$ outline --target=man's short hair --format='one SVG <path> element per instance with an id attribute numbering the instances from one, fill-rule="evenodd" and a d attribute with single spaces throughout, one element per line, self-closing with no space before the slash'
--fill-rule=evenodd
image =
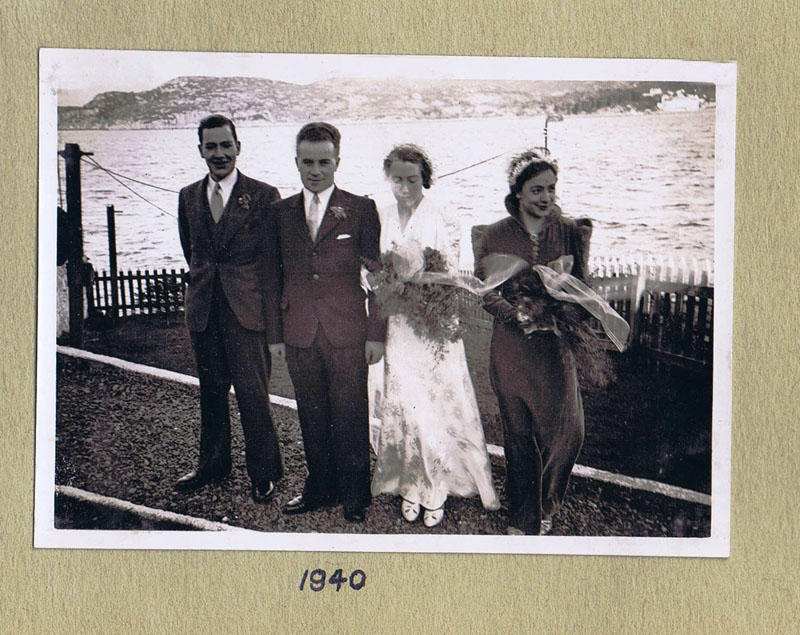
<path id="1" fill-rule="evenodd" d="M 201 120 L 198 129 L 198 137 L 201 144 L 203 143 L 203 131 L 206 129 L 223 127 L 227 126 L 231 131 L 236 142 L 238 143 L 238 139 L 235 126 L 231 119 L 220 114 L 213 114 Z"/>
<path id="2" fill-rule="evenodd" d="M 296 145 L 299 145 L 302 141 L 319 142 L 329 141 L 333 143 L 337 155 L 339 154 L 341 135 L 338 129 L 331 124 L 324 122 L 312 122 L 303 126 L 298 133 L 296 137 Z"/>

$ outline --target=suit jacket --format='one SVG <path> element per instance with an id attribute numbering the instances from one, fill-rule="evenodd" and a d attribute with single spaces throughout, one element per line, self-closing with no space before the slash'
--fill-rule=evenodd
<path id="1" fill-rule="evenodd" d="M 279 267 L 274 236 L 269 233 L 268 215 L 271 204 L 281 198 L 275 187 L 247 177 L 239 172 L 237 181 L 232 191 L 219 227 L 214 227 L 206 191 L 209 176 L 182 189 L 179 195 L 179 232 L 184 255 L 189 265 L 189 282 L 186 290 L 185 303 L 186 322 L 190 331 L 203 331 L 206 327 L 215 285 L 218 281 L 227 300 L 241 325 L 250 330 L 262 331 L 280 327 L 267 321 L 267 306 L 278 301 L 274 298 L 279 292 Z"/>
<path id="2" fill-rule="evenodd" d="M 282 293 L 279 307 L 273 307 L 272 319 L 282 316 L 283 340 L 287 345 L 304 348 L 312 346 L 317 327 L 322 327 L 330 343 L 336 348 L 352 347 L 369 341 L 383 341 L 385 337 L 385 323 L 372 293 L 367 294 L 362 287 L 360 275 L 362 264 L 379 262 L 380 221 L 374 202 L 370 199 L 352 194 L 335 187 L 318 230 L 316 240 L 312 241 L 306 222 L 302 192 L 274 204 L 272 218 L 276 225 L 282 269 Z"/>

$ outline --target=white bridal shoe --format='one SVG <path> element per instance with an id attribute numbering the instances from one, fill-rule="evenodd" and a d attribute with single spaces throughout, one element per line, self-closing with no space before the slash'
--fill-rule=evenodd
<path id="1" fill-rule="evenodd" d="M 419 517 L 420 511 L 420 506 L 418 503 L 414 503 L 403 498 L 401 505 L 401 512 L 404 519 L 409 522 L 413 522 Z"/>
<path id="2" fill-rule="evenodd" d="M 437 509 L 431 510 L 425 509 L 423 516 L 423 522 L 426 527 L 433 527 L 437 525 L 442 521 L 444 514 L 444 506 Z"/>

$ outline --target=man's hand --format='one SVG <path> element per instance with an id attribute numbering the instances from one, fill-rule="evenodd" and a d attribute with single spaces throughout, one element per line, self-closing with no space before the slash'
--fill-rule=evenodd
<path id="1" fill-rule="evenodd" d="M 280 361 L 284 361 L 286 357 L 285 348 L 285 344 L 281 342 L 276 344 L 269 344 L 268 347 L 270 353 L 273 358 Z"/>
<path id="2" fill-rule="evenodd" d="M 365 344 L 365 350 L 366 364 L 371 365 L 377 363 L 383 357 L 384 351 L 384 343 L 377 341 L 367 341 Z"/>

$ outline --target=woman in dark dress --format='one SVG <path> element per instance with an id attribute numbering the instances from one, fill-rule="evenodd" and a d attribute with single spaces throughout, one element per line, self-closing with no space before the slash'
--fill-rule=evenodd
<path id="1" fill-rule="evenodd" d="M 499 404 L 503 428 L 510 515 L 508 533 L 534 535 L 549 533 L 553 517 L 562 503 L 570 474 L 583 442 L 584 432 L 583 409 L 573 354 L 556 326 L 552 316 L 545 315 L 533 320 L 519 302 L 520 288 L 531 289 L 524 285 L 525 276 L 536 275 L 528 268 L 484 295 L 484 308 L 495 317 L 490 355 L 490 376 Z M 486 257 L 490 254 L 510 254 L 524 259 L 528 264 L 558 266 L 554 263 L 562 256 L 572 256 L 571 268 L 565 271 L 580 279 L 585 279 L 588 249 L 584 242 L 592 230 L 589 220 L 582 229 L 575 221 L 564 216 L 555 201 L 557 165 L 546 156 L 533 150 L 514 157 L 509 169 L 510 192 L 504 201 L 509 217 L 490 225 L 473 227 L 472 234 L 476 276 L 485 280 L 488 274 Z"/>

